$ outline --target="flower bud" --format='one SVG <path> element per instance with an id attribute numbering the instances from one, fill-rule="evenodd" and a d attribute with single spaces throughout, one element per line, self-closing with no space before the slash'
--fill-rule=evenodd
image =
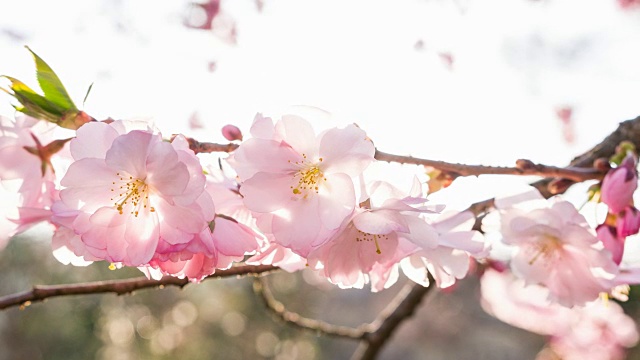
<path id="1" fill-rule="evenodd" d="M 596 170 L 604 172 L 608 171 L 612 168 L 609 162 L 606 158 L 596 158 L 598 159 L 594 160 L 593 166 Z"/>
<path id="2" fill-rule="evenodd" d="M 230 141 L 234 141 L 237 140 L 242 141 L 243 138 L 242 133 L 238 127 L 228 124 L 230 125 L 225 125 L 221 130 L 223 135 L 226 139 Z"/>
<path id="3" fill-rule="evenodd" d="M 618 167 L 609 171 L 602 182 L 601 193 L 602 202 L 608 205 L 610 212 L 616 214 L 620 212 L 632 203 L 633 194 L 638 185 L 638 177 L 636 169 L 636 161 L 635 156 L 629 153 Z"/>
<path id="4" fill-rule="evenodd" d="M 616 231 L 616 228 L 605 224 L 597 226 L 596 230 L 597 238 L 602 241 L 604 246 L 612 255 L 612 259 L 618 266 L 620 263 L 623 255 L 624 247 L 625 237 L 619 237 Z"/>
<path id="5" fill-rule="evenodd" d="M 628 206 L 617 216 L 616 223 L 617 235 L 622 238 L 632 235 L 637 234 L 640 230 L 640 211 L 632 206 Z"/>

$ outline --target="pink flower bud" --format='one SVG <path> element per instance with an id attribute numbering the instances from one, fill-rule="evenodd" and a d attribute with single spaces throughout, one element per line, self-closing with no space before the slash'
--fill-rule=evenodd
<path id="1" fill-rule="evenodd" d="M 608 205 L 610 212 L 616 214 L 623 210 L 632 203 L 633 194 L 638 185 L 638 177 L 636 169 L 636 160 L 634 156 L 629 154 L 618 167 L 608 172 L 602 182 L 601 193 L 602 202 Z"/>
<path id="2" fill-rule="evenodd" d="M 223 135 L 226 139 L 230 141 L 234 141 L 237 140 L 242 141 L 243 138 L 242 133 L 239 128 L 233 125 L 225 125 L 221 130 Z"/>
<path id="3" fill-rule="evenodd" d="M 596 230 L 597 238 L 602 241 L 605 248 L 610 251 L 612 255 L 612 259 L 618 266 L 620 263 L 623 255 L 624 247 L 625 237 L 619 237 L 615 229 L 617 228 L 603 224 L 597 227 Z"/>
<path id="4" fill-rule="evenodd" d="M 616 221 L 616 225 L 618 237 L 624 238 L 631 235 L 637 234 L 640 230 L 640 211 L 634 207 L 629 206 L 621 212 L 618 216 Z"/>

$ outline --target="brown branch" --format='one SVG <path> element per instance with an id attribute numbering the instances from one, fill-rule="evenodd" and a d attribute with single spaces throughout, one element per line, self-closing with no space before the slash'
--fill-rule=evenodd
<path id="1" fill-rule="evenodd" d="M 230 153 L 237 149 L 240 145 L 232 143 L 225 144 L 221 144 L 205 142 L 200 142 L 192 138 L 186 138 L 189 144 L 190 149 L 196 153 L 202 153 L 223 152 Z"/>
<path id="2" fill-rule="evenodd" d="M 258 278 L 254 280 L 254 290 L 261 298 L 266 307 L 283 322 L 301 329 L 329 336 L 362 341 L 354 354 L 352 359 L 373 359 L 403 321 L 407 320 L 413 314 L 425 295 L 436 285 L 432 275 L 428 274 L 431 286 L 427 287 L 417 284 L 407 284 L 371 324 L 363 324 L 356 328 L 335 325 L 314 319 L 306 318 L 294 312 L 288 311 L 282 303 L 275 299 L 264 278 Z"/>
<path id="3" fill-rule="evenodd" d="M 621 122 L 616 130 L 610 134 L 601 142 L 589 150 L 573 159 L 570 163 L 571 167 L 586 168 L 591 167 L 596 159 L 603 158 L 608 158 L 616 153 L 616 147 L 623 141 L 630 141 L 635 145 L 636 149 L 640 149 L 640 116 L 634 119 Z M 536 187 L 546 199 L 556 194 L 564 192 L 564 191 L 555 192 L 550 190 L 549 185 L 556 179 L 544 179 L 531 184 Z M 564 183 L 561 190 L 566 190 L 570 184 Z"/>
<path id="4" fill-rule="evenodd" d="M 610 157 L 616 153 L 616 147 L 623 141 L 629 141 L 633 142 L 636 148 L 640 149 L 640 116 L 634 119 L 621 122 L 616 130 L 605 138 L 604 140 L 586 152 L 574 158 L 570 163 L 571 168 L 590 168 L 597 159 Z M 541 193 L 543 197 L 548 198 L 554 195 L 564 193 L 574 182 L 565 177 L 564 179 L 554 178 L 543 179 L 530 184 L 534 187 Z M 472 204 L 467 210 L 473 212 L 477 219 L 473 229 L 476 230 L 481 230 L 481 220 L 484 215 L 494 208 L 494 198 Z"/>
<path id="5" fill-rule="evenodd" d="M 455 177 L 460 176 L 467 176 L 488 174 L 503 175 L 532 175 L 537 176 L 569 179 L 573 181 L 583 181 L 593 179 L 602 179 L 605 174 L 601 171 L 591 168 L 577 167 L 564 168 L 533 163 L 529 160 L 520 159 L 516 161 L 516 166 L 512 167 L 473 165 L 462 164 L 397 155 L 383 152 L 376 149 L 374 156 L 376 160 L 406 164 L 421 165 L 438 169 L 445 172 L 449 173 Z M 204 142 L 200 142 L 191 138 L 187 138 L 191 149 L 196 153 L 224 152 L 229 153 L 237 149 L 239 145 L 231 143 L 227 144 L 221 144 Z"/>
<path id="6" fill-rule="evenodd" d="M 162 288 L 166 286 L 177 286 L 181 288 L 189 284 L 188 278 L 182 279 L 167 276 L 159 280 L 148 279 L 144 277 L 129 279 L 91 282 L 74 284 L 50 285 L 40 285 L 34 286 L 31 290 L 0 297 L 0 310 L 15 306 L 25 307 L 34 302 L 38 302 L 53 297 L 106 293 L 114 293 L 120 295 L 131 293 L 136 290 L 148 288 Z M 220 270 L 204 279 L 214 279 L 238 276 L 255 276 L 264 274 L 279 269 L 271 265 L 258 265 L 256 266 L 244 265 L 234 267 L 224 270 Z"/>
<path id="7" fill-rule="evenodd" d="M 435 287 L 435 281 L 429 272 L 429 287 L 424 287 L 420 284 L 406 285 L 396 297 L 389 303 L 387 307 L 372 324 L 375 328 L 375 330 L 367 332 L 351 359 L 356 359 L 365 360 L 374 359 L 382 348 L 391 337 L 400 324 L 412 316 L 424 297 Z"/>
<path id="8" fill-rule="evenodd" d="M 468 176 L 488 174 L 503 175 L 532 175 L 546 177 L 556 177 L 570 179 L 576 181 L 583 181 L 593 179 L 603 179 L 604 173 L 595 169 L 575 168 L 563 168 L 534 163 L 529 160 L 520 159 L 516 161 L 516 167 L 510 167 L 458 164 L 433 160 L 417 158 L 409 156 L 403 156 L 386 153 L 376 150 L 375 157 L 378 160 L 403 164 L 421 165 L 452 173 L 456 176 Z"/>
<path id="9" fill-rule="evenodd" d="M 363 338 L 370 327 L 368 324 L 364 324 L 357 328 L 353 328 L 344 326 L 338 326 L 314 319 L 306 318 L 294 312 L 288 311 L 282 303 L 275 299 L 264 278 L 256 278 L 253 283 L 253 287 L 256 294 L 259 295 L 266 307 L 276 316 L 284 322 L 304 330 L 307 330 L 329 336 L 353 339 L 358 340 Z"/>

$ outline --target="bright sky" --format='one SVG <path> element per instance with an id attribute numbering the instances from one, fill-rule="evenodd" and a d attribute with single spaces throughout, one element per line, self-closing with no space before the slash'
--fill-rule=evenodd
<path id="1" fill-rule="evenodd" d="M 264 10 L 258 13 L 254 0 L 222 0 L 223 18 L 237 21 L 238 44 L 232 47 L 208 31 L 189 29 L 183 25 L 184 18 L 194 14 L 187 1 L 37 0 L 0 0 L 0 74 L 11 75 L 35 86 L 32 60 L 22 45 L 28 45 L 55 69 L 78 104 L 90 83 L 96 83 L 84 109 L 97 118 L 153 118 L 165 134 L 183 132 L 204 141 L 223 141 L 218 129 L 231 122 L 247 133 L 255 113 L 276 114 L 296 105 L 316 106 L 333 113 L 340 123 L 357 122 L 383 151 L 448 161 L 511 166 L 518 157 L 561 166 L 576 155 L 596 144 L 621 121 L 638 116 L 638 91 L 640 87 L 640 11 L 622 11 L 615 0 L 438 0 L 362 1 L 264 0 Z M 565 143 L 555 109 L 561 106 L 573 107 L 574 144 Z M 196 111 L 206 129 L 189 130 L 188 119 Z M 8 96 L 0 96 L 0 114 L 13 115 Z M 443 60 L 443 53 L 454 57 L 451 69 Z M 337 124 L 325 119 L 319 130 Z M 475 191 L 476 200 L 486 196 Z M 208 70 L 214 61 L 216 70 Z"/>

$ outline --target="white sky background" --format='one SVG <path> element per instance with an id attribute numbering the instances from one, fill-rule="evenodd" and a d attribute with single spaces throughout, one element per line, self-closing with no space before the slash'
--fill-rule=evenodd
<path id="1" fill-rule="evenodd" d="M 191 13 L 188 1 L 38 0 L 0 0 L 0 74 L 8 74 L 36 87 L 32 59 L 22 45 L 28 45 L 50 64 L 79 105 L 90 83 L 95 83 L 84 110 L 97 118 L 153 118 L 165 135 L 181 132 L 203 141 L 224 141 L 218 130 L 227 123 L 236 124 L 246 135 L 255 113 L 276 114 L 294 105 L 316 106 L 333 113 L 340 123 L 355 122 L 365 130 L 381 151 L 447 161 L 491 165 L 513 165 L 518 157 L 553 165 L 565 165 L 570 159 L 597 143 L 621 121 L 640 115 L 640 11 L 622 11 L 614 0 L 422 0 L 382 1 L 340 0 L 266 0 L 261 14 L 252 0 L 222 0 L 224 14 L 237 22 L 238 44 L 231 47 L 210 32 L 186 28 L 182 20 Z M 576 140 L 572 145 L 564 142 L 555 108 L 564 105 L 572 106 Z M 188 119 L 196 111 L 205 126 L 205 130 L 189 130 Z M 9 97 L 0 95 L 0 114 L 13 116 Z M 459 194 L 466 204 L 492 195 L 474 190 L 471 197 Z M 455 60 L 450 71 L 438 54 L 451 53 Z M 336 121 L 328 121 L 317 129 L 335 126 Z M 419 39 L 425 46 L 419 51 L 414 46 Z M 217 70 L 208 71 L 213 60 Z M 480 183 L 495 183 L 494 178 Z"/>

